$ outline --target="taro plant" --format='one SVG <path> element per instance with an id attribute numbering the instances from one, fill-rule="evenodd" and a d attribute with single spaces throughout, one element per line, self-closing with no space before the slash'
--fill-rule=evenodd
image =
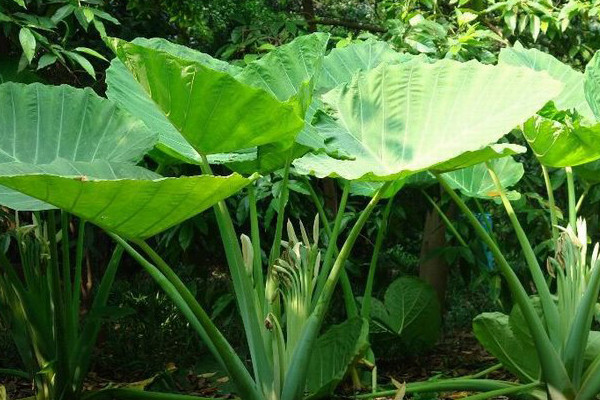
<path id="1" fill-rule="evenodd" d="M 377 44 L 367 43 L 364 47 L 325 54 L 327 35 L 315 34 L 299 38 L 241 69 L 190 49 L 159 40 L 139 39 L 130 43 L 115 39 L 109 41 L 118 58 L 109 77 L 109 97 L 140 119 L 147 128 L 158 134 L 158 144 L 150 154 L 163 166 L 174 161 L 200 165 L 202 176 L 167 178 L 131 165 L 136 151 L 124 153 L 123 177 L 94 175 L 94 156 L 81 161 L 59 161 L 80 171 L 74 179 L 72 169 L 58 170 L 31 160 L 18 160 L 8 146 L 7 169 L 0 174 L 0 185 L 66 210 L 101 227 L 145 268 L 174 301 L 232 379 L 240 396 L 246 399 L 297 399 L 327 395 L 363 347 L 366 323 L 360 316 L 322 334 L 323 323 L 338 281 L 357 238 L 377 203 L 395 182 L 425 169 L 441 173 L 519 152 L 519 146 L 493 143 L 559 93 L 563 86 L 548 75 L 525 68 L 464 63 L 446 60 L 432 64 L 392 53 Z M 145 239 L 197 213 L 210 206 L 214 207 L 251 356 L 248 369 L 185 285 Z M 287 183 L 291 168 L 298 174 L 384 182 L 360 215 L 337 252 L 342 206 L 330 231 L 328 249 L 319 257 L 316 228 L 311 237 L 301 228 L 302 241 L 292 228 L 281 255 Z M 251 183 L 255 175 L 248 178 L 235 174 L 225 177 L 214 176 L 210 159 L 235 161 L 244 168 L 265 173 L 281 168 L 284 172 L 274 239 L 264 273 L 255 207 L 251 201 L 251 233 L 239 241 L 224 198 Z M 27 112 L 30 125 L 41 131 L 60 132 L 64 124 L 39 124 L 40 116 L 49 115 L 46 104 L 29 97 L 30 108 L 15 108 L 9 95 L 2 99 L 5 120 L 12 122 L 16 111 Z M 335 73 L 336 57 L 348 57 L 375 48 L 383 50 L 359 62 L 354 71 Z M 318 112 L 319 100 L 313 96 L 327 73 L 338 86 L 320 98 L 327 104 Z M 481 391 L 515 386 L 508 382 L 462 381 Z M 95 148 L 88 130 L 79 129 L 81 151 Z M 109 154 L 100 153 L 102 165 L 120 173 Z M 20 130 L 15 121 L 3 132 L 10 146 L 13 130 Z M 36 92 L 28 87 L 5 86 L 7 91 Z M 45 149 L 61 150 L 55 139 Z M 473 113 L 473 109 L 490 110 L 488 114 Z M 346 182 L 343 195 L 347 197 L 350 184 Z M 338 80 L 335 76 L 344 75 L 351 81 Z M 131 141 L 130 135 L 122 135 L 121 141 Z"/>
<path id="2" fill-rule="evenodd" d="M 40 212 L 35 212 L 31 225 L 17 221 L 17 226 L 5 237 L 8 247 L 0 252 L 0 317 L 10 331 L 27 372 L 13 370 L 4 372 L 26 377 L 32 381 L 37 399 L 72 399 L 81 397 L 85 377 L 90 366 L 92 353 L 103 320 L 109 316 L 106 303 L 124 250 L 120 246 L 116 248 L 104 274 L 93 302 L 84 319 L 80 316 L 82 303 L 81 293 L 85 227 L 82 221 L 78 227 L 75 255 L 73 259 L 69 238 L 70 217 L 63 211 L 60 223 L 61 230 L 57 231 L 55 210 L 49 210 L 46 222 L 42 221 Z M 4 251 L 13 249 L 20 257 L 17 265 L 10 261 Z"/>
<path id="3" fill-rule="evenodd" d="M 527 388 L 543 388 L 542 397 L 553 399 L 594 399 L 600 390 L 600 355 L 595 344 L 597 332 L 592 331 L 592 320 L 600 289 L 600 271 L 597 267 L 597 249 L 590 254 L 587 250 L 587 230 L 584 221 L 577 222 L 577 204 L 573 171 L 577 166 L 597 160 L 600 156 L 597 146 L 598 134 L 597 78 L 598 56 L 594 57 L 586 69 L 585 76 L 547 54 L 518 45 L 501 53 L 500 64 L 520 65 L 546 72 L 565 83 L 564 88 L 551 103 L 523 124 L 523 134 L 542 167 L 547 189 L 556 255 L 548 260 L 547 268 L 556 281 L 555 294 L 545 276 L 528 237 L 522 227 L 512 206 L 508 195 L 493 166 L 488 162 L 488 171 L 521 245 L 535 287 L 536 297 L 530 298 L 508 263 L 499 246 L 477 220 L 473 213 L 452 189 L 447 178 L 437 174 L 438 180 L 456 202 L 478 234 L 490 248 L 515 298 L 516 306 L 510 316 L 497 313 L 480 315 L 474 322 L 475 332 L 482 343 L 510 370 L 520 377 Z M 565 229 L 558 226 L 553 192 L 549 177 L 550 168 L 564 168 L 567 180 L 568 225 Z M 588 173 L 593 174 L 594 167 L 588 164 Z"/>

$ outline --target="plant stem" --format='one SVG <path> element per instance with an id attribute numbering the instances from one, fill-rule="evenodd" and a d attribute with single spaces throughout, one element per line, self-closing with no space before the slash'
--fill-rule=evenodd
<path id="1" fill-rule="evenodd" d="M 199 400 L 214 400 L 214 398 L 210 398 L 188 395 L 171 393 L 157 392 L 152 392 L 143 390 L 122 388 L 110 388 L 90 393 L 92 394 L 83 395 L 83 400 L 110 400 L 114 399 L 125 400 Z"/>
<path id="2" fill-rule="evenodd" d="M 515 383 L 502 381 L 482 379 L 462 379 L 450 379 L 435 381 L 410 383 L 406 384 L 406 393 L 417 393 L 440 392 L 460 390 L 463 391 L 488 391 L 518 387 Z M 356 399 L 368 399 L 393 396 L 398 392 L 398 388 L 393 390 L 383 391 L 376 393 L 361 394 L 354 397 Z"/>
<path id="3" fill-rule="evenodd" d="M 250 183 L 248 187 L 248 192 L 250 216 L 251 232 L 251 238 L 253 249 L 253 262 L 254 270 L 253 268 L 254 286 L 259 297 L 259 301 L 263 309 L 263 313 L 267 314 L 267 306 L 265 302 L 265 291 L 264 293 L 265 286 L 262 265 L 259 224 L 258 218 L 256 194 L 254 183 Z"/>
<path id="4" fill-rule="evenodd" d="M 491 373 L 496 371 L 502 368 L 503 367 L 502 363 L 498 363 L 490 367 L 475 374 L 464 377 L 474 379 L 484 377 Z"/>
<path id="5" fill-rule="evenodd" d="M 271 335 L 264 325 L 265 316 L 258 304 L 258 296 L 254 288 L 249 275 L 246 270 L 240 245 L 226 203 L 222 200 L 213 207 L 217 221 L 234 287 L 237 302 L 246 334 L 253 365 L 254 375 L 262 390 L 270 391 L 273 384 L 273 365 L 267 352 L 267 347 L 265 343 Z M 203 173 L 212 175 L 212 171 L 206 156 L 202 154 L 202 169 Z"/>
<path id="6" fill-rule="evenodd" d="M 0 375 L 10 376 L 19 377 L 25 379 L 31 379 L 31 377 L 27 372 L 15 369 L 0 368 Z"/>
<path id="7" fill-rule="evenodd" d="M 489 247 L 494 256 L 514 298 L 524 315 L 533 338 L 544 377 L 546 382 L 562 392 L 571 396 L 573 395 L 572 385 L 559 356 L 545 330 L 542 322 L 517 276 L 510 266 L 499 248 L 479 222 L 475 216 L 462 200 L 450 187 L 440 174 L 434 174 L 444 189 L 456 203 L 470 223 L 477 234 Z"/>
<path id="8" fill-rule="evenodd" d="M 551 294 L 547 283 L 530 242 L 518 219 L 514 210 L 494 170 L 487 164 L 489 173 L 496 187 L 500 194 L 502 202 L 512 224 L 520 244 L 541 301 L 549 336 L 555 347 L 559 349 L 560 343 L 560 321 L 557 307 Z"/>
<path id="9" fill-rule="evenodd" d="M 222 364 L 240 392 L 246 398 L 254 400 L 263 400 L 253 380 L 234 350 L 211 320 L 192 294 L 171 269 L 143 240 L 136 243 L 156 262 L 156 266 L 147 260 L 126 241 L 116 234 L 108 233 L 111 237 L 125 249 L 155 280 L 171 298 L 181 311 L 207 344 L 215 356 Z"/>
<path id="10" fill-rule="evenodd" d="M 423 190 L 421 190 L 422 193 L 434 208 L 440 216 L 455 237 L 464 248 L 470 248 L 462 236 L 458 231 L 454 225 L 445 214 L 441 209 L 437 203 Z"/>
<path id="11" fill-rule="evenodd" d="M 319 332 L 340 274 L 364 225 L 382 196 L 391 184 L 391 182 L 386 182 L 377 192 L 360 215 L 350 232 L 329 274 L 321 294 L 313 311 L 309 317 L 303 330 L 298 344 L 293 354 L 285 384 L 283 389 L 282 400 L 294 400 L 302 396 L 311 354 L 311 350 Z"/>
<path id="12" fill-rule="evenodd" d="M 566 176 L 567 180 L 568 200 L 569 210 L 569 223 L 575 233 L 577 233 L 576 218 L 577 211 L 576 210 L 576 204 L 575 189 L 574 182 L 573 171 L 571 167 L 565 167 Z"/>
<path id="13" fill-rule="evenodd" d="M 289 193 L 289 189 L 288 185 L 291 162 L 288 157 L 284 168 L 283 177 L 280 194 L 279 193 L 278 213 L 277 217 L 275 234 L 270 253 L 268 266 L 271 267 L 280 255 L 282 232 L 285 219 L 285 209 L 287 204 Z"/>
<path id="14" fill-rule="evenodd" d="M 504 396 L 512 394 L 516 394 L 526 392 L 540 387 L 542 383 L 538 382 L 534 382 L 530 383 L 517 386 L 494 390 L 488 392 L 470 396 L 462 398 L 465 400 L 482 400 L 487 399 L 498 396 Z"/>
<path id="15" fill-rule="evenodd" d="M 375 274 L 377 267 L 379 254 L 385 237 L 387 232 L 388 222 L 394 198 L 394 196 L 389 198 L 383 213 L 382 218 L 381 225 L 378 230 L 371 260 L 369 268 L 367 282 L 365 286 L 361 311 L 361 316 L 370 321 L 371 307 L 371 300 Z"/>
<path id="16" fill-rule="evenodd" d="M 546 166 L 541 165 L 543 175 L 546 189 L 548 197 L 549 208 L 551 221 L 551 225 L 552 237 L 555 242 L 558 238 L 558 227 L 557 229 L 558 222 L 555 210 L 556 206 L 552 186 L 548 170 Z"/>

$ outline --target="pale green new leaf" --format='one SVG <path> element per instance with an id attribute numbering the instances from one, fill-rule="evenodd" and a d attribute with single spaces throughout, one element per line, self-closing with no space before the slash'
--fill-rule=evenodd
<path id="1" fill-rule="evenodd" d="M 119 58 L 176 129 L 196 151 L 205 154 L 228 152 L 259 145 L 276 144 L 281 149 L 290 148 L 298 132 L 303 126 L 303 121 L 296 113 L 292 105 L 280 102 L 271 93 L 242 83 L 228 73 L 215 69 L 210 65 L 197 61 L 179 57 L 168 52 L 112 38 L 111 45 Z M 146 108 L 139 110 L 123 101 L 123 106 L 133 113 L 140 116 L 150 128 L 156 113 Z"/>
<path id="2" fill-rule="evenodd" d="M 487 166 L 483 163 L 459 170 L 453 171 L 442 175 L 451 188 L 458 190 L 465 196 L 482 199 L 499 199 L 500 194 L 497 190 L 495 185 L 488 171 Z M 518 183 L 524 174 L 524 169 L 522 164 L 516 161 L 511 157 L 503 157 L 505 158 L 496 159 L 489 161 L 490 165 L 498 177 L 503 188 L 508 188 Z M 518 192 L 511 191 L 507 193 L 510 200 L 517 200 L 520 196 Z"/>
<path id="3" fill-rule="evenodd" d="M 368 339 L 369 325 L 367 321 L 357 316 L 340 324 L 332 326 L 321 336 L 317 340 L 313 348 L 308 371 L 306 388 L 310 399 L 323 398 L 328 398 L 344 377 L 350 365 L 368 349 Z"/>
<path id="4" fill-rule="evenodd" d="M 190 177 L 149 179 L 87 180 L 51 175 L 34 175 L 0 176 L 0 184 L 4 185 L 55 206 L 96 224 L 100 227 L 128 238 L 146 238 L 154 235 L 203 211 L 240 190 L 253 180 L 234 174 L 226 177 L 220 177 L 207 175 Z"/>
<path id="5" fill-rule="evenodd" d="M 126 166 L 137 163 L 156 141 L 156 135 L 149 131 L 143 123 L 117 108 L 115 104 L 98 96 L 90 89 L 77 89 L 67 86 L 46 86 L 39 84 L 26 85 L 13 83 L 0 84 L 0 173 L 5 175 L 41 173 L 74 176 L 84 176 L 106 179 L 149 177 L 149 171 Z M 48 204 L 0 186 L 0 204 L 18 210 L 38 210 L 54 208 Z M 91 162 L 104 161 L 101 168 Z"/>
<path id="6" fill-rule="evenodd" d="M 563 85 L 545 74 L 525 68 L 484 65 L 474 61 L 463 63 L 445 59 L 432 64 L 424 63 L 384 64 L 371 71 L 357 75 L 351 83 L 335 89 L 324 96 L 324 100 L 334 111 L 334 117 L 323 117 L 315 126 L 336 139 L 334 145 L 351 156 L 344 159 L 336 159 L 323 154 L 309 154 L 294 162 L 297 172 L 322 177 L 340 177 L 350 180 L 396 180 L 427 169 L 443 172 L 466 167 L 493 158 L 497 158 L 519 151 L 519 147 L 503 145 L 489 146 L 537 111 L 550 99 L 558 94 Z"/>
<path id="7" fill-rule="evenodd" d="M 533 116 L 523 126 L 523 133 L 530 146 L 540 163 L 552 167 L 560 167 L 575 166 L 593 161 L 600 158 L 600 147 L 598 143 L 600 136 L 600 124 L 588 126 L 583 126 L 578 123 L 574 125 L 539 116 Z"/>
<path id="8" fill-rule="evenodd" d="M 539 71 L 545 71 L 555 79 L 564 83 L 564 86 L 560 93 L 552 99 L 559 110 L 570 110 L 575 109 L 586 118 L 594 120 L 594 114 L 590 108 L 584 92 L 584 77 L 582 73 L 577 71 L 548 54 L 536 49 L 526 49 L 518 42 L 511 48 L 505 48 L 500 51 L 498 65 L 502 64 L 527 67 Z"/>

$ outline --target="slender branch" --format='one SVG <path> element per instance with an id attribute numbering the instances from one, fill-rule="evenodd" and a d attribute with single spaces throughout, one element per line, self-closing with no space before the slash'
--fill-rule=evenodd
<path id="1" fill-rule="evenodd" d="M 370 32 L 379 33 L 385 33 L 389 30 L 384 27 L 372 24 L 367 24 L 354 21 L 340 19 L 330 18 L 314 18 L 316 19 L 306 21 L 310 24 L 312 23 L 320 25 L 324 25 L 337 26 L 358 30 L 365 30 Z"/>

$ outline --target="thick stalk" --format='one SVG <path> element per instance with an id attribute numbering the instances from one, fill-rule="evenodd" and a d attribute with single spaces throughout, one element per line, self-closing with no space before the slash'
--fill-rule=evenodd
<path id="1" fill-rule="evenodd" d="M 80 219 L 78 230 L 78 233 L 76 247 L 75 272 L 73 284 L 73 297 L 72 318 L 78 326 L 79 320 L 82 278 L 83 258 L 84 249 L 85 227 L 85 220 Z"/>
<path id="2" fill-rule="evenodd" d="M 543 175 L 546 189 L 548 197 L 549 208 L 551 223 L 552 238 L 555 243 L 559 236 L 558 229 L 558 222 L 556 212 L 556 207 L 553 190 L 548 170 L 546 166 L 541 165 Z"/>
<path id="3" fill-rule="evenodd" d="M 250 214 L 251 238 L 253 249 L 253 267 L 254 286 L 257 292 L 259 299 L 259 301 L 263 309 L 263 313 L 266 314 L 267 312 L 264 289 L 265 287 L 262 265 L 259 225 L 257 207 L 256 193 L 254 183 L 251 183 L 248 187 L 249 208 Z"/>
<path id="4" fill-rule="evenodd" d="M 317 196 L 308 179 L 306 177 L 306 181 L 313 201 L 316 207 L 327 235 L 329 241 L 325 256 L 322 264 L 321 271 L 318 277 L 317 286 L 313 302 L 313 307 L 321 291 L 330 268 L 332 259 L 339 254 L 337 243 L 341 223 L 344 213 L 349 194 L 349 185 L 345 183 L 334 224 L 334 230 L 332 231 L 330 224 L 324 209 Z M 343 293 L 346 310 L 348 318 L 354 317 L 358 315 L 358 310 L 355 300 L 350 281 L 345 269 L 343 269 L 340 277 L 340 281 Z"/>
<path id="5" fill-rule="evenodd" d="M 500 194 L 502 202 L 512 224 L 526 259 L 533 280 L 538 292 L 541 301 L 549 336 L 557 350 L 561 346 L 559 318 L 558 309 L 551 294 L 547 283 L 530 242 L 518 219 L 514 210 L 495 172 L 488 164 L 488 171 L 496 187 Z"/>
<path id="6" fill-rule="evenodd" d="M 493 254 L 514 298 L 524 315 L 529 329 L 533 338 L 545 381 L 559 390 L 569 398 L 574 398 L 572 385 L 560 357 L 549 338 L 543 324 L 520 281 L 495 242 L 481 225 L 475 216 L 458 195 L 450 187 L 441 175 L 436 174 L 436 178 L 461 210 L 481 240 L 488 245 Z"/>
<path id="7" fill-rule="evenodd" d="M 63 293 L 61 285 L 61 277 L 58 256 L 58 246 L 56 240 L 56 228 L 55 211 L 51 209 L 48 213 L 48 219 L 47 223 L 50 255 L 48 275 L 51 291 L 54 332 L 56 351 L 56 366 L 57 376 L 54 381 L 60 384 L 68 382 L 68 378 L 69 372 L 67 363 L 69 351 L 68 343 L 66 335 L 66 312 Z M 57 387 L 57 395 L 61 396 L 66 395 L 65 391 L 69 389 L 65 387 Z"/>
<path id="8" fill-rule="evenodd" d="M 291 161 L 288 159 L 285 165 L 279 198 L 278 211 L 275 234 L 269 257 L 269 268 L 273 265 L 280 255 L 281 244 L 283 227 L 285 219 L 285 209 L 288 201 L 289 193 L 289 188 L 288 186 Z"/>
<path id="9" fill-rule="evenodd" d="M 313 311 L 309 317 L 304 328 L 299 342 L 293 354 L 288 373 L 284 386 L 282 396 L 282 400 L 294 400 L 302 397 L 312 348 L 321 327 L 324 317 L 326 313 L 339 276 L 364 225 L 382 196 L 392 182 L 386 182 L 378 191 L 361 214 L 351 230 L 338 255 L 326 281 L 322 292 Z"/>
<path id="10" fill-rule="evenodd" d="M 441 209 L 437 203 L 423 190 L 421 190 L 422 193 L 436 211 L 440 216 L 440 217 L 444 222 L 448 228 L 463 247 L 468 248 L 470 247 L 468 245 L 462 236 L 458 231 L 454 225 L 445 214 Z"/>
<path id="11" fill-rule="evenodd" d="M 569 223 L 575 233 L 577 228 L 576 223 L 576 202 L 574 181 L 573 172 L 571 167 L 565 167 L 565 171 L 567 180 L 568 202 L 569 214 Z"/>
<path id="12" fill-rule="evenodd" d="M 389 198 L 383 213 L 382 218 L 381 225 L 378 230 L 372 257 L 369 268 L 367 281 L 365 288 L 361 311 L 361 316 L 366 319 L 370 320 L 372 291 L 374 282 L 375 273 L 377 268 L 379 255 L 387 230 L 388 222 L 394 198 L 393 196 Z"/>
<path id="13" fill-rule="evenodd" d="M 259 382 L 264 393 L 269 393 L 273 384 L 273 366 L 270 360 L 264 338 L 271 334 L 265 328 L 263 319 L 267 316 L 262 314 L 262 309 L 257 309 L 258 297 L 252 283 L 249 275 L 246 270 L 240 245 L 234 226 L 225 201 L 221 201 L 213 207 L 217 221 L 233 283 L 237 301 L 246 334 L 251 355 L 255 379 Z M 202 155 L 203 162 L 202 167 L 203 173 L 212 175 L 212 171 L 206 157 Z"/>
<path id="14" fill-rule="evenodd" d="M 499 389 L 475 395 L 464 397 L 463 400 L 483 400 L 495 397 L 502 396 L 513 395 L 521 393 L 528 392 L 541 386 L 540 382 L 534 382 L 530 383 L 508 388 Z"/>
<path id="15" fill-rule="evenodd" d="M 504 389 L 517 387 L 520 386 L 512 382 L 507 382 L 494 380 L 480 379 L 448 379 L 437 381 L 408 383 L 406 386 L 406 393 L 426 393 L 452 391 L 458 390 L 465 391 L 475 391 L 488 392 L 494 390 Z M 396 395 L 398 389 L 365 394 L 355 396 L 355 399 L 367 399 L 388 397 Z"/>
<path id="16" fill-rule="evenodd" d="M 127 251 L 156 281 L 171 298 L 193 326 L 203 338 L 215 356 L 222 364 L 240 392 L 246 398 L 254 400 L 264 400 L 253 380 L 234 350 L 211 320 L 209 316 L 197 301 L 193 295 L 167 264 L 142 240 L 137 244 L 155 261 L 156 265 L 149 262 L 128 243 L 117 234 L 107 233 Z"/>
<path id="17" fill-rule="evenodd" d="M 107 389 L 94 392 L 83 396 L 83 400 L 115 400 L 113 399 L 122 400 L 214 400 L 214 398 L 201 397 L 189 395 L 169 393 L 159 392 L 151 392 L 137 389 L 117 388 Z"/>
<path id="18" fill-rule="evenodd" d="M 75 326 L 76 328 L 75 322 L 72 318 L 73 314 L 72 309 L 73 305 L 71 276 L 70 255 L 69 232 L 69 216 L 65 211 L 61 211 L 61 232 L 62 254 L 62 264 L 63 276 L 62 278 L 64 287 L 65 303 L 67 313 L 66 317 L 67 329 L 67 342 L 71 343 L 74 339 L 74 334 L 76 333 Z"/>

